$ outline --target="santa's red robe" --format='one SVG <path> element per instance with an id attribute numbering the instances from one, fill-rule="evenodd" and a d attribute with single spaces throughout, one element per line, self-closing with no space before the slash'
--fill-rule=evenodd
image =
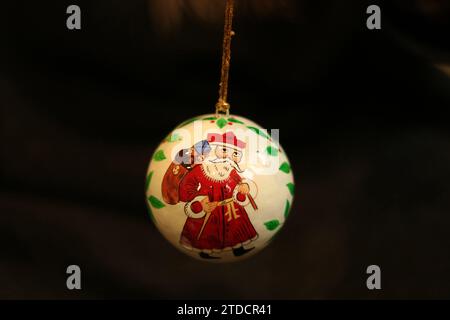
<path id="1" fill-rule="evenodd" d="M 186 203 L 185 208 L 185 212 L 188 217 L 184 226 L 181 236 L 180 241 L 182 245 L 190 249 L 218 251 L 227 250 L 238 247 L 248 243 L 257 238 L 257 234 L 250 220 L 246 211 L 242 205 L 246 202 L 247 196 L 237 191 L 242 179 L 234 168 L 226 180 L 214 180 L 208 177 L 204 172 L 202 165 L 196 165 L 184 178 L 180 185 L 179 190 L 180 200 Z M 204 211 L 200 202 L 207 196 L 210 202 L 221 202 L 226 200 L 226 204 L 220 205 L 213 210 L 209 216 Z"/>

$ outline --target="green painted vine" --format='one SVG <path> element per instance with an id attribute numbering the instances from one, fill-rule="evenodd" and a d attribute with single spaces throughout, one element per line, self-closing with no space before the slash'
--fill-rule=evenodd
<path id="1" fill-rule="evenodd" d="M 158 161 L 162 161 L 166 159 L 166 157 L 163 150 L 160 150 L 156 152 L 153 157 L 153 160 Z"/>
<path id="2" fill-rule="evenodd" d="M 154 172 L 152 170 L 148 175 L 146 179 L 145 187 L 145 191 L 147 192 L 149 188 L 151 181 Z"/>
<path id="3" fill-rule="evenodd" d="M 283 162 L 279 168 L 279 170 L 287 174 L 289 174 L 291 171 L 291 167 L 289 163 L 288 162 L 284 162 L 284 164 Z"/>
<path id="4" fill-rule="evenodd" d="M 164 203 L 157 198 L 153 196 L 150 196 L 148 199 L 149 202 L 152 206 L 153 207 L 157 209 L 160 209 L 165 207 Z"/>
<path id="5" fill-rule="evenodd" d="M 288 183 L 287 186 L 292 196 L 294 196 L 295 192 L 295 185 L 292 183 Z"/>
<path id="6" fill-rule="evenodd" d="M 277 229 L 280 225 L 280 221 L 278 220 L 273 220 L 269 221 L 264 223 L 264 224 L 266 228 L 270 231 L 273 231 Z"/>

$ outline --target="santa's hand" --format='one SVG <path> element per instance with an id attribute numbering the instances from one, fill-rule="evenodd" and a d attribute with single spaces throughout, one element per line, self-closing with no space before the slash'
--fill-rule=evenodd
<path id="1" fill-rule="evenodd" d="M 201 202 L 203 209 L 206 213 L 210 213 L 218 206 L 218 202 L 210 202 L 208 197 L 205 197 Z"/>
<path id="2" fill-rule="evenodd" d="M 239 193 L 246 195 L 249 194 L 250 189 L 249 184 L 245 183 L 243 183 L 239 185 L 239 190 L 238 188 Z"/>

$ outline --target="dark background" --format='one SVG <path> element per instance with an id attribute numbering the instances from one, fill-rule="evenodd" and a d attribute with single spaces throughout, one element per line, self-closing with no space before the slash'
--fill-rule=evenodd
<path id="1" fill-rule="evenodd" d="M 382 9 L 382 30 L 369 31 L 366 27 L 368 1 L 300 0 L 291 17 L 253 15 L 247 10 L 237 11 L 230 93 L 232 112 L 250 118 L 267 128 L 280 128 L 281 141 L 294 167 L 297 187 L 295 203 L 287 224 L 272 245 L 253 258 L 237 264 L 209 265 L 184 256 L 163 239 L 148 217 L 143 191 L 146 168 L 156 145 L 180 122 L 195 115 L 213 112 L 217 96 L 222 30 L 221 21 L 206 22 L 187 12 L 180 26 L 169 32 L 162 32 L 152 20 L 147 0 L 56 1 L 3 1 L 0 7 L 0 162 L 0 298 L 233 298 L 237 299 L 396 298 L 450 298 L 450 131 L 448 125 L 450 98 L 450 77 L 435 66 L 448 63 L 448 7 L 446 1 L 431 1 L 439 10 L 428 10 L 421 0 L 378 2 Z M 73 292 L 66 290 L 66 266 L 77 263 L 82 269 L 82 291 Z M 77 3 L 82 9 L 82 31 L 66 30 L 66 7 Z M 373 263 L 382 268 L 382 291 L 366 290 L 366 268 Z"/>

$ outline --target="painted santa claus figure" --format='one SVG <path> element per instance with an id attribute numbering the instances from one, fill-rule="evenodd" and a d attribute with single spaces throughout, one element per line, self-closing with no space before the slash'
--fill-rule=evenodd
<path id="1" fill-rule="evenodd" d="M 185 203 L 184 209 L 187 217 L 180 239 L 181 245 L 187 249 L 199 252 L 200 257 L 206 259 L 220 259 L 220 253 L 231 251 L 236 256 L 242 256 L 254 249 L 250 243 L 257 239 L 258 235 L 250 220 L 247 212 L 244 207 L 250 204 L 256 209 L 256 205 L 250 193 L 250 184 L 240 175 L 242 171 L 239 165 L 242 159 L 242 152 L 246 144 L 238 139 L 231 131 L 223 134 L 208 134 L 207 140 L 212 149 L 202 163 L 194 167 L 183 179 L 179 187 L 179 200 Z"/>

